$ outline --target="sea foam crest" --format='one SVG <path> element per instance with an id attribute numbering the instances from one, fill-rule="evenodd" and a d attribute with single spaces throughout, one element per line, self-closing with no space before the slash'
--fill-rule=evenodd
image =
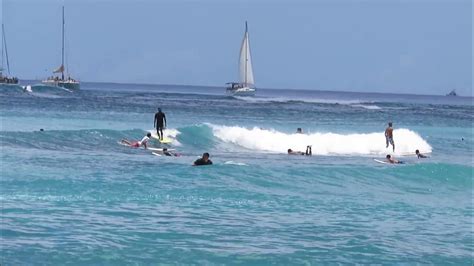
<path id="1" fill-rule="evenodd" d="M 403 128 L 394 130 L 394 139 L 397 151 L 393 153 L 391 147 L 386 148 L 384 132 L 362 133 L 347 134 L 327 133 L 297 134 L 290 134 L 270 129 L 263 129 L 256 127 L 250 129 L 237 126 L 228 126 L 210 125 L 213 130 L 213 135 L 222 141 L 232 143 L 248 149 L 271 152 L 284 153 L 290 148 L 294 150 L 305 151 L 306 145 L 312 145 L 313 154 L 320 155 L 383 155 L 387 154 L 404 155 L 413 154 L 417 148 L 422 152 L 429 153 L 432 151 L 432 147 L 418 134 L 411 130 Z"/>

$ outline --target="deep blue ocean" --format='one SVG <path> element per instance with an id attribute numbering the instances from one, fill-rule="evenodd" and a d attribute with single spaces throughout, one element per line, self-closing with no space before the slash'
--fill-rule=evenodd
<path id="1" fill-rule="evenodd" d="M 459 97 L 261 89 L 255 97 L 226 97 L 223 88 L 184 86 L 83 83 L 81 91 L 75 92 L 36 86 L 28 93 L 17 87 L 0 87 L 1 201 L 1 265 L 121 265 L 194 264 L 276 264 L 280 265 L 321 264 L 401 264 L 472 265 L 474 248 L 473 235 L 473 97 Z M 121 139 L 140 140 L 153 126 L 154 114 L 159 106 L 165 112 L 168 124 L 165 134 L 174 140 L 170 147 L 183 155 L 179 157 L 159 157 L 144 149 L 134 149 L 117 144 Z M 385 147 L 384 129 L 390 120 L 394 125 L 395 153 Z M 204 152 L 209 152 L 214 165 L 199 167 L 190 166 Z M 307 145 L 313 145 L 313 156 L 290 156 L 285 153 L 288 148 L 304 151 Z M 376 163 L 373 158 L 383 159 L 388 153 L 406 164 L 392 165 Z M 414 153 L 417 148 L 431 158 L 417 159 Z M 302 128 L 305 134 L 295 134 L 296 128 Z M 164 147 L 153 140 L 151 146 Z"/>

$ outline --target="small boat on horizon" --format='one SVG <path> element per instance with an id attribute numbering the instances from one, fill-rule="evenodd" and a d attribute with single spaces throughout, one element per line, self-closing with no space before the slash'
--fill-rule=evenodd
<path id="1" fill-rule="evenodd" d="M 457 96 L 457 94 L 455 90 L 454 88 L 452 91 L 445 95 L 448 96 Z"/>
<path id="2" fill-rule="evenodd" d="M 239 66 L 239 76 L 240 78 L 239 82 L 233 82 L 225 83 L 228 85 L 226 90 L 228 94 L 238 96 L 254 96 L 256 91 L 254 84 L 255 84 L 251 60 L 251 54 L 250 49 L 248 29 L 247 22 L 245 22 L 245 32 L 240 51 Z"/>
<path id="3" fill-rule="evenodd" d="M 54 74 L 59 73 L 61 73 L 61 77 L 52 75 L 54 76 L 49 77 L 45 80 L 42 81 L 43 84 L 47 86 L 60 87 L 67 89 L 75 90 L 79 90 L 80 88 L 80 82 L 72 78 L 68 75 L 68 78 L 65 78 L 64 72 L 66 71 L 64 64 L 65 50 L 64 45 L 65 47 L 65 39 L 64 37 L 65 31 L 64 5 L 62 8 L 62 59 L 61 64 L 57 69 L 53 71 Z"/>
<path id="4" fill-rule="evenodd" d="M 4 24 L 2 23 L 2 40 L 1 47 L 2 45 L 1 52 L 2 56 L 1 60 L 0 75 L 0 85 L 8 84 L 12 84 L 14 85 L 18 84 L 18 78 L 16 77 L 9 76 L 10 74 L 10 67 L 8 54 Z M 8 75 L 4 74 L 5 67 L 4 66 L 5 58 L 6 60 L 6 68 Z"/>

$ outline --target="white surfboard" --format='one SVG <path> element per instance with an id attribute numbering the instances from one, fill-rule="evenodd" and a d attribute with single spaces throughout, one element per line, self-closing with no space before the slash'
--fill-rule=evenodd
<path id="1" fill-rule="evenodd" d="M 387 164 L 392 165 L 392 163 L 389 163 L 389 162 L 376 159 L 373 159 L 374 161 L 382 164 Z"/>
<path id="2" fill-rule="evenodd" d="M 161 153 L 163 152 L 163 148 L 159 148 L 149 147 L 147 149 L 153 152 L 161 152 Z M 167 151 L 175 151 L 175 149 L 167 149 Z"/>
<path id="3" fill-rule="evenodd" d="M 390 162 L 377 159 L 373 159 L 375 162 L 383 164 L 394 165 L 402 165 L 407 163 L 404 161 L 399 161 L 399 163 L 390 163 Z"/>

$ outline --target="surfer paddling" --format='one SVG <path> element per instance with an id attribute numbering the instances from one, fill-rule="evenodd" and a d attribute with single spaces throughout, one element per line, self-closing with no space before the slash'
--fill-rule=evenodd
<path id="1" fill-rule="evenodd" d="M 404 162 L 394 159 L 391 155 L 387 154 L 389 155 L 386 155 L 386 159 L 388 163 L 395 164 L 403 164 Z"/>
<path id="2" fill-rule="evenodd" d="M 306 152 L 296 151 L 291 150 L 293 149 L 288 149 L 287 151 L 289 156 L 290 155 L 302 155 L 311 156 L 312 154 L 312 146 L 310 145 L 309 144 L 306 148 Z"/>
<path id="3" fill-rule="evenodd" d="M 393 138 L 393 131 L 392 122 L 390 122 L 389 121 L 388 126 L 385 130 L 386 146 L 387 149 L 389 146 L 389 144 L 391 144 L 393 148 L 393 153 L 395 150 L 395 146 Z"/>
<path id="4" fill-rule="evenodd" d="M 138 148 L 141 146 L 143 146 L 146 150 L 147 148 L 147 143 L 149 140 L 151 136 L 151 133 L 146 133 L 148 134 L 141 139 L 143 140 L 137 141 L 130 141 L 126 139 L 122 139 L 121 142 L 123 144 L 129 145 L 129 146 L 134 148 Z"/>
<path id="5" fill-rule="evenodd" d="M 429 157 L 425 155 L 421 153 L 419 153 L 421 152 L 417 149 L 415 153 L 416 153 L 418 159 L 423 158 L 427 158 Z"/>
<path id="6" fill-rule="evenodd" d="M 163 148 L 163 152 L 162 150 L 163 155 L 168 156 L 173 156 L 177 157 L 181 155 L 180 154 L 169 151 L 168 150 L 167 148 Z"/>
<path id="7" fill-rule="evenodd" d="M 155 114 L 154 123 L 154 128 L 156 128 L 158 137 L 161 140 L 163 140 L 163 129 L 166 128 L 167 123 L 165 114 L 162 112 L 161 108 L 158 108 L 158 112 Z"/>

